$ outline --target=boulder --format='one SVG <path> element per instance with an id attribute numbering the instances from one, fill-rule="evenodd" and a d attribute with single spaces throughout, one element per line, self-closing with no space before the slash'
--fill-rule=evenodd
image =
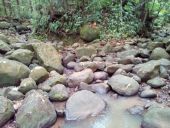
<path id="1" fill-rule="evenodd" d="M 50 93 L 49 91 L 49 96 L 50 100 L 55 101 L 65 101 L 69 96 L 67 89 L 64 85 L 60 84 L 58 84 L 52 87 Z"/>
<path id="2" fill-rule="evenodd" d="M 70 75 L 67 80 L 67 83 L 69 87 L 75 87 L 79 86 L 81 82 L 84 82 L 88 84 L 92 82 L 94 77 L 93 71 L 90 69 L 85 69 L 85 70 L 78 72 L 76 72 Z"/>
<path id="3" fill-rule="evenodd" d="M 7 98 L 13 101 L 16 100 L 22 100 L 24 97 L 24 95 L 20 92 L 18 90 L 12 89 L 7 93 Z"/>
<path id="4" fill-rule="evenodd" d="M 19 83 L 21 79 L 28 77 L 30 72 L 29 68 L 23 64 L 19 62 L 12 60 L 11 60 L 0 58 L 0 87 L 15 85 Z"/>
<path id="5" fill-rule="evenodd" d="M 0 24 L 0 29 L 9 29 L 11 26 L 11 24 L 5 21 L 1 21 Z"/>
<path id="6" fill-rule="evenodd" d="M 137 81 L 136 81 L 132 78 L 122 75 L 113 75 L 108 81 L 108 83 L 114 91 L 116 91 L 118 94 L 126 96 L 130 96 L 134 95 L 138 92 L 139 88 L 139 85 Z"/>
<path id="7" fill-rule="evenodd" d="M 40 63 L 44 66 L 45 66 L 48 71 L 56 70 L 57 71 L 60 73 L 64 72 L 63 71 L 63 68 L 60 55 L 52 45 L 53 44 L 48 43 L 50 44 L 40 43 L 34 43 L 36 44 L 32 44 L 33 48 Z"/>
<path id="8" fill-rule="evenodd" d="M 1 127 L 14 116 L 15 112 L 13 105 L 13 103 L 9 100 L 6 98 L 2 96 L 0 96 L 0 127 Z"/>
<path id="9" fill-rule="evenodd" d="M 37 91 L 33 90 L 34 91 L 30 91 L 26 96 L 26 97 L 23 102 L 16 115 L 16 123 L 18 128 L 48 128 L 55 123 L 56 119 L 56 114 L 55 109 L 51 102 L 48 99 L 48 98 L 41 93 Z"/>
<path id="10" fill-rule="evenodd" d="M 91 57 L 92 55 L 97 53 L 97 51 L 94 47 L 90 46 L 86 47 L 78 47 L 75 52 L 77 57 L 80 58 L 84 56 L 86 56 Z"/>
<path id="11" fill-rule="evenodd" d="M 160 77 L 157 77 L 153 78 L 147 81 L 147 84 L 151 86 L 153 88 L 158 88 L 162 87 L 166 85 L 165 79 L 164 79 Z"/>
<path id="12" fill-rule="evenodd" d="M 13 51 L 11 55 L 8 56 L 8 59 L 10 59 L 18 61 L 24 64 L 29 65 L 31 63 L 33 56 L 34 53 L 32 51 L 25 49 L 20 49 Z"/>
<path id="13" fill-rule="evenodd" d="M 140 97 L 145 98 L 155 98 L 157 96 L 156 91 L 149 89 L 145 89 L 147 90 L 143 90 L 140 94 Z"/>
<path id="14" fill-rule="evenodd" d="M 149 110 L 145 113 L 144 118 L 142 122 L 142 127 L 145 128 L 169 128 L 170 124 L 170 108 L 165 108 L 151 107 L 153 108 L 149 108 Z"/>
<path id="15" fill-rule="evenodd" d="M 150 58 L 154 60 L 158 60 L 163 58 L 168 59 L 170 58 L 170 56 L 166 51 L 165 49 L 158 47 L 154 49 L 151 54 Z"/>
<path id="16" fill-rule="evenodd" d="M 49 73 L 48 72 L 44 67 L 40 66 L 37 66 L 33 68 L 30 73 L 29 77 L 30 77 L 34 80 L 36 81 L 34 82 L 40 83 L 47 79 L 49 77 Z"/>
<path id="17" fill-rule="evenodd" d="M 89 116 L 93 116 L 99 114 L 103 109 L 104 111 L 104 109 L 106 105 L 104 101 L 97 95 L 91 92 L 86 90 L 81 90 L 83 91 L 79 91 L 75 93 L 67 100 L 66 105 L 66 119 L 69 120 L 75 120 L 87 118 Z"/>
<path id="18" fill-rule="evenodd" d="M 10 46 L 6 43 L 4 41 L 0 40 L 0 52 L 3 53 L 7 52 L 11 50 Z"/>

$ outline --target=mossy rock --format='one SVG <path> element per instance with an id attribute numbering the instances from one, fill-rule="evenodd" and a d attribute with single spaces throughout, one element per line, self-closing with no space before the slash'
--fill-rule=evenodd
<path id="1" fill-rule="evenodd" d="M 3 21 L 1 22 L 0 23 L 0 29 L 7 29 L 11 27 L 11 24 L 7 22 Z"/>
<path id="2" fill-rule="evenodd" d="M 80 37 L 84 40 L 88 42 L 90 42 L 98 38 L 99 38 L 100 32 L 100 31 L 99 27 L 92 27 L 89 25 L 84 25 L 84 26 L 80 28 Z"/>

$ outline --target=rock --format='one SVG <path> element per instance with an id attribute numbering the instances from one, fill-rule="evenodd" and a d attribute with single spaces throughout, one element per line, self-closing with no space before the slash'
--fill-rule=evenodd
<path id="1" fill-rule="evenodd" d="M 75 62 L 70 62 L 67 64 L 67 68 L 70 69 L 74 69 L 75 67 L 76 65 L 77 67 L 77 63 Z"/>
<path id="2" fill-rule="evenodd" d="M 84 25 L 84 26 L 80 28 L 80 37 L 84 40 L 88 42 L 90 42 L 98 38 L 99 38 L 100 31 L 98 27 L 94 27 L 96 28 L 89 26 L 91 25 Z"/>
<path id="3" fill-rule="evenodd" d="M 2 34 L 0 34 L 0 40 L 6 43 L 7 44 L 11 43 L 10 42 L 10 41 L 7 36 L 6 36 Z"/>
<path id="4" fill-rule="evenodd" d="M 47 97 L 40 93 L 40 92 L 34 90 L 29 92 L 24 100 L 24 101 L 21 106 L 18 110 L 17 114 L 16 115 L 16 123 L 18 128 L 47 128 L 54 124 L 56 120 L 56 114 L 55 109 L 51 102 L 49 101 Z"/>
<path id="5" fill-rule="evenodd" d="M 169 76 L 168 73 L 167 69 L 163 66 L 160 66 L 160 77 L 167 79 L 168 79 Z"/>
<path id="6" fill-rule="evenodd" d="M 140 51 L 137 49 L 131 49 L 129 50 L 128 50 L 120 52 L 117 53 L 117 57 L 123 59 L 121 58 L 125 58 L 129 56 L 137 56 L 138 55 Z"/>
<path id="7" fill-rule="evenodd" d="M 13 51 L 11 55 L 8 56 L 8 59 L 10 59 L 18 61 L 24 64 L 29 65 L 31 63 L 33 56 L 34 53 L 32 51 L 25 49 L 20 49 Z"/>
<path id="8" fill-rule="evenodd" d="M 170 44 L 169 46 L 167 46 L 166 50 L 169 54 L 170 52 Z"/>
<path id="9" fill-rule="evenodd" d="M 31 77 L 36 83 L 40 83 L 44 81 L 49 77 L 49 73 L 48 72 L 45 68 L 40 66 L 37 66 L 33 68 L 30 73 L 29 77 Z"/>
<path id="10" fill-rule="evenodd" d="M 90 46 L 86 47 L 78 47 L 75 52 L 77 57 L 80 58 L 83 56 L 86 56 L 91 57 L 92 55 L 97 53 L 97 51 L 94 47 Z"/>
<path id="11" fill-rule="evenodd" d="M 105 105 L 106 107 L 105 103 L 100 97 L 95 94 L 91 92 L 86 90 L 81 90 L 83 91 L 79 91 L 75 93 L 67 100 L 66 107 L 66 119 L 69 120 L 75 120 L 87 118 L 89 116 L 93 116 L 99 114 L 103 109 L 104 111 Z"/>
<path id="12" fill-rule="evenodd" d="M 114 73 L 120 68 L 118 64 L 112 64 L 114 65 L 110 65 L 105 68 L 104 71 L 108 73 L 109 74 L 113 74 Z"/>
<path id="13" fill-rule="evenodd" d="M 145 81 L 151 78 L 153 78 L 158 75 L 159 75 L 159 69 L 160 63 L 157 61 L 152 60 L 150 61 L 149 61 L 145 63 L 136 65 L 133 69 L 133 72 L 139 76 L 143 81 Z"/>
<path id="14" fill-rule="evenodd" d="M 100 72 L 95 72 L 94 75 L 94 80 L 106 80 L 108 78 L 108 74 L 106 72 L 98 71 Z"/>
<path id="15" fill-rule="evenodd" d="M 42 83 L 37 86 L 40 88 L 44 86 L 46 87 L 49 86 L 51 87 L 57 84 L 65 84 L 66 82 L 66 77 L 64 75 L 60 75 L 60 74 L 56 72 L 52 75 L 46 80 Z"/>
<path id="16" fill-rule="evenodd" d="M 48 69 L 48 71 L 55 70 L 59 72 L 60 73 L 64 72 L 63 71 L 63 67 L 61 63 L 61 58 L 59 54 L 56 50 L 52 45 L 53 44 L 38 43 L 36 43 L 32 45 L 35 52 L 40 63 Z"/>
<path id="17" fill-rule="evenodd" d="M 11 60 L 0 58 L 0 87 L 15 85 L 19 83 L 21 79 L 28 77 L 28 76 L 30 72 L 29 68 L 23 64 L 19 62 Z"/>
<path id="18" fill-rule="evenodd" d="M 117 52 L 121 50 L 122 50 L 123 47 L 121 46 L 114 46 L 109 43 L 108 43 L 105 45 L 104 46 L 102 49 L 102 52 L 106 53 L 110 53 Z"/>
<path id="19" fill-rule="evenodd" d="M 87 62 L 82 62 L 78 63 L 78 66 L 80 66 L 82 70 L 85 69 L 89 68 L 93 70 L 94 73 L 97 69 L 98 68 L 96 63 L 95 62 L 85 61 Z"/>
<path id="20" fill-rule="evenodd" d="M 11 50 L 10 46 L 6 43 L 4 41 L 0 40 L 0 51 L 1 53 L 5 53 Z"/>
<path id="21" fill-rule="evenodd" d="M 58 84 L 52 87 L 50 93 L 49 91 L 49 96 L 50 100 L 55 101 L 65 101 L 69 96 L 67 89 L 64 85 L 60 84 Z"/>
<path id="22" fill-rule="evenodd" d="M 81 82 L 79 88 L 79 89 L 84 90 L 86 90 L 100 94 L 106 94 L 109 90 L 109 86 L 105 83 L 101 83 L 91 84 L 87 84 L 83 82 Z"/>
<path id="23" fill-rule="evenodd" d="M 121 74 L 122 75 L 127 75 L 126 71 L 120 68 L 119 69 L 118 68 L 114 74 L 115 75 Z"/>
<path id="24" fill-rule="evenodd" d="M 31 78 L 27 78 L 22 80 L 18 89 L 18 91 L 19 91 L 25 94 L 26 93 L 30 91 L 30 90 L 37 89 L 37 86 L 35 81 Z"/>
<path id="25" fill-rule="evenodd" d="M 11 24 L 5 21 L 1 21 L 0 24 L 0 29 L 9 29 L 11 26 Z"/>
<path id="26" fill-rule="evenodd" d="M 162 87 L 166 85 L 166 83 L 164 79 L 160 77 L 155 77 L 155 78 L 148 80 L 147 83 L 148 84 L 153 88 L 158 88 Z"/>
<path id="27" fill-rule="evenodd" d="M 70 62 L 75 60 L 75 55 L 69 52 L 63 59 L 63 63 L 65 66 Z"/>
<path id="28" fill-rule="evenodd" d="M 116 91 L 118 94 L 126 96 L 130 96 L 134 95 L 138 92 L 139 88 L 139 85 L 137 81 L 136 81 L 132 78 L 122 75 L 115 75 L 111 77 L 108 81 L 108 83 L 114 91 Z"/>
<path id="29" fill-rule="evenodd" d="M 14 90 L 10 90 L 7 95 L 7 98 L 13 101 L 16 100 L 22 100 L 24 97 L 24 95 L 20 92 L 16 90 L 12 89 Z"/>
<path id="30" fill-rule="evenodd" d="M 91 58 L 87 56 L 82 56 L 79 60 L 79 62 L 82 62 L 91 61 Z"/>
<path id="31" fill-rule="evenodd" d="M 150 89 L 147 89 L 145 90 L 140 93 L 140 97 L 145 98 L 155 98 L 157 95 L 155 91 Z"/>
<path id="32" fill-rule="evenodd" d="M 163 47 L 164 45 L 164 43 L 160 42 L 148 42 L 147 49 L 152 50 L 156 48 L 157 47 Z"/>
<path id="33" fill-rule="evenodd" d="M 169 122 L 170 116 L 170 108 L 165 108 L 151 107 L 153 108 L 149 108 L 149 109 L 144 116 L 144 118 L 142 122 L 142 127 L 145 128 L 169 128 L 170 124 L 170 120 Z"/>
<path id="34" fill-rule="evenodd" d="M 158 60 L 163 58 L 168 59 L 170 58 L 169 54 L 167 53 L 165 49 L 158 47 L 154 49 L 151 54 L 150 58 L 154 60 Z"/>
<path id="35" fill-rule="evenodd" d="M 75 87 L 79 86 L 81 82 L 84 82 L 88 84 L 92 82 L 94 77 L 93 71 L 90 69 L 85 69 L 85 70 L 78 72 L 76 72 L 70 75 L 67 80 L 67 83 L 69 87 Z"/>
<path id="36" fill-rule="evenodd" d="M 134 106 L 128 109 L 128 112 L 133 115 L 142 115 L 144 111 L 144 107 L 137 105 Z"/>
<path id="37" fill-rule="evenodd" d="M 6 98 L 2 96 L 0 96 L 0 127 L 1 127 L 14 116 L 15 112 L 12 102 Z"/>

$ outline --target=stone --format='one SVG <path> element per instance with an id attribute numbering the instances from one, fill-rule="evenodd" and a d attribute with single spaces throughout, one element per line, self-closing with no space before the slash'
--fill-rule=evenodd
<path id="1" fill-rule="evenodd" d="M 42 65 L 49 71 L 55 70 L 60 73 L 64 72 L 63 71 L 63 68 L 60 55 L 52 45 L 53 44 L 48 43 L 50 44 L 40 43 L 34 43 L 36 44 L 32 44 L 34 50 L 37 56 L 37 58 Z"/>
<path id="2" fill-rule="evenodd" d="M 88 42 L 90 42 L 94 40 L 99 38 L 100 33 L 100 29 L 98 27 L 94 27 L 96 28 L 89 26 L 91 25 L 85 25 L 81 27 L 80 30 L 80 37 L 84 40 Z"/>
<path id="3" fill-rule="evenodd" d="M 140 94 L 140 97 L 145 98 L 155 98 L 157 95 L 155 91 L 150 89 L 145 89 L 147 90 L 143 90 Z"/>
<path id="4" fill-rule="evenodd" d="M 69 120 L 73 120 L 84 119 L 88 117 L 89 116 L 94 116 L 98 114 L 104 110 L 106 105 L 104 101 L 97 95 L 91 92 L 86 90 L 81 90 L 83 91 L 79 91 L 75 93 L 67 100 L 66 105 L 66 119 Z"/>
<path id="5" fill-rule="evenodd" d="M 134 95 L 138 92 L 139 88 L 139 85 L 137 81 L 136 81 L 132 78 L 122 75 L 113 75 L 108 81 L 108 83 L 114 91 L 116 91 L 118 94 L 126 96 L 130 96 Z"/>
<path id="6" fill-rule="evenodd" d="M 99 83 L 93 84 L 89 84 L 82 82 L 81 81 L 79 88 L 79 89 L 84 90 L 86 90 L 100 94 L 106 94 L 109 90 L 109 85 L 108 85 L 105 83 Z"/>
<path id="7" fill-rule="evenodd" d="M 19 91 L 25 94 L 31 90 L 36 89 L 37 89 L 37 86 L 35 81 L 31 78 L 27 78 L 22 80 L 18 89 L 18 91 Z"/>
<path id="8" fill-rule="evenodd" d="M 5 21 L 1 21 L 0 24 L 0 29 L 9 29 L 11 26 L 11 24 Z"/>
<path id="9" fill-rule="evenodd" d="M 68 99 L 69 95 L 67 89 L 64 85 L 60 84 L 58 84 L 52 87 L 50 92 L 49 93 L 49 97 L 51 101 L 64 101 Z"/>
<path id="10" fill-rule="evenodd" d="M 137 56 L 139 54 L 139 50 L 137 49 L 131 49 L 129 50 L 128 50 L 120 52 L 117 53 L 117 57 L 123 59 L 121 58 L 125 58 L 131 56 Z"/>
<path id="11" fill-rule="evenodd" d="M 7 98 L 13 101 L 16 100 L 22 100 L 24 97 L 23 93 L 20 92 L 16 90 L 13 89 L 11 90 L 7 93 Z"/>
<path id="12" fill-rule="evenodd" d="M 1 53 L 5 53 L 11 50 L 10 46 L 6 43 L 4 41 L 0 40 L 0 51 Z"/>
<path id="13" fill-rule="evenodd" d="M 142 115 L 144 112 L 144 107 L 142 106 L 136 105 L 128 109 L 128 112 L 133 115 Z"/>
<path id="14" fill-rule="evenodd" d="M 153 42 L 148 42 L 147 48 L 150 50 L 152 50 L 158 47 L 163 47 L 164 45 L 165 44 L 161 42 L 157 42 L 155 41 Z"/>
<path id="15" fill-rule="evenodd" d="M 21 106 L 16 114 L 16 123 L 18 128 L 47 128 L 54 124 L 56 120 L 57 117 L 54 106 L 52 104 L 48 99 L 48 98 L 41 93 L 37 91 L 33 90 L 26 95 L 26 97 L 23 102 Z"/>
<path id="16" fill-rule="evenodd" d="M 82 62 L 91 61 L 91 58 L 87 56 L 82 56 L 79 60 L 79 62 Z"/>
<path id="17" fill-rule="evenodd" d="M 75 72 L 68 77 L 67 82 L 67 83 L 69 87 L 74 87 L 72 88 L 79 86 L 81 82 L 85 82 L 85 83 L 89 84 L 93 81 L 94 75 L 92 70 L 90 69 L 86 69 L 84 70 L 79 72 Z"/>
<path id="18" fill-rule="evenodd" d="M 151 54 L 150 58 L 154 60 L 158 60 L 163 58 L 168 59 L 170 58 L 170 56 L 166 51 L 165 49 L 158 47 L 154 49 Z"/>
<path id="19" fill-rule="evenodd" d="M 170 120 L 169 122 L 170 116 L 170 108 L 162 108 L 156 107 L 152 107 L 144 114 L 144 118 L 142 122 L 142 127 L 145 128 L 169 128 L 170 124 Z"/>
<path id="20" fill-rule="evenodd" d="M 37 66 L 33 68 L 30 73 L 29 77 L 33 79 L 36 83 L 40 83 L 44 81 L 49 77 L 49 73 L 48 72 L 44 67 L 41 66 Z"/>
<path id="21" fill-rule="evenodd" d="M 63 59 L 63 63 L 65 66 L 70 62 L 75 60 L 75 55 L 69 52 Z"/>
<path id="22" fill-rule="evenodd" d="M 138 64 L 133 68 L 133 72 L 139 76 L 143 81 L 145 81 L 152 78 L 157 77 L 155 76 L 159 75 L 159 71 L 160 63 L 158 61 L 152 60 L 150 61 L 149 61 L 145 63 L 142 64 Z"/>
<path id="23" fill-rule="evenodd" d="M 7 44 L 11 43 L 10 42 L 9 38 L 3 34 L 0 33 L 0 40 L 6 43 Z"/>
<path id="24" fill-rule="evenodd" d="M 20 49 L 13 51 L 11 55 L 8 56 L 8 59 L 10 59 L 18 61 L 24 64 L 29 65 L 31 62 L 33 58 L 34 53 L 32 51 L 25 49 Z"/>
<path id="25" fill-rule="evenodd" d="M 151 86 L 153 88 L 158 88 L 162 87 L 166 85 L 166 83 L 164 79 L 160 77 L 157 77 L 153 78 L 147 81 L 147 84 Z"/>
<path id="26" fill-rule="evenodd" d="M 77 65 L 77 63 L 76 62 L 72 62 L 72 61 L 68 63 L 67 66 L 68 69 L 74 69 Z"/>
<path id="27" fill-rule="evenodd" d="M 78 66 L 80 66 L 82 70 L 85 69 L 89 68 L 93 70 L 94 73 L 98 68 L 96 63 L 95 62 L 85 61 L 87 62 L 82 62 L 78 63 Z"/>
<path id="28" fill-rule="evenodd" d="M 10 86 L 13 85 L 17 85 L 20 81 L 20 80 L 29 76 L 30 71 L 28 67 L 21 63 L 13 60 L 11 60 L 0 58 L 0 87 Z"/>
<path id="29" fill-rule="evenodd" d="M 90 46 L 86 47 L 78 47 L 75 51 L 77 57 L 80 58 L 84 56 L 86 56 L 91 57 L 92 55 L 97 53 L 97 51 L 94 47 Z"/>
<path id="30" fill-rule="evenodd" d="M 1 127 L 14 116 L 15 112 L 13 105 L 13 103 L 9 100 L 6 98 L 2 96 L 0 96 L 0 127 Z"/>
<path id="31" fill-rule="evenodd" d="M 169 44 L 166 48 L 166 50 L 169 54 L 170 52 L 170 46 Z"/>
<path id="32" fill-rule="evenodd" d="M 94 80 L 107 80 L 108 76 L 109 75 L 105 72 L 100 71 L 96 72 L 94 74 Z"/>

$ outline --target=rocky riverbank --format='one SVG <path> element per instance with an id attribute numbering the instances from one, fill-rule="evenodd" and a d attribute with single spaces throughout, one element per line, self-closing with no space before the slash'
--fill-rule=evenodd
<path id="1" fill-rule="evenodd" d="M 107 125 L 107 121 L 100 126 L 101 121 L 95 119 L 96 123 L 89 123 L 92 116 L 97 118 L 108 113 L 112 113 L 106 118 L 102 118 L 101 120 L 113 118 L 119 118 L 122 124 L 126 121 L 131 124 L 121 125 L 115 125 L 115 127 L 120 128 L 130 127 L 131 128 L 169 128 L 170 124 L 170 65 L 170 27 L 167 27 L 153 33 L 150 39 L 140 38 L 125 40 L 123 42 L 115 41 L 106 42 L 100 41 L 95 43 L 83 44 L 75 43 L 70 46 L 63 46 L 61 42 L 52 41 L 44 42 L 33 39 L 27 39 L 25 35 L 19 35 L 15 33 L 7 34 L 8 28 L 3 28 L 0 35 L 0 127 L 7 128 L 69 128 L 69 121 L 74 122 L 81 120 L 86 120 L 86 128 L 112 128 L 113 124 Z M 119 116 L 115 109 L 119 111 L 115 106 L 123 96 L 127 102 L 131 98 L 137 99 L 130 105 L 124 101 L 119 104 L 127 106 L 120 109 L 130 114 L 124 117 L 124 113 Z M 120 118 L 127 118 L 130 116 L 141 116 L 138 124 L 132 125 L 134 120 L 128 121 Z M 73 125 L 74 128 L 82 128 L 81 123 L 77 123 L 77 125 Z M 142 103 L 139 104 L 139 99 Z"/>

